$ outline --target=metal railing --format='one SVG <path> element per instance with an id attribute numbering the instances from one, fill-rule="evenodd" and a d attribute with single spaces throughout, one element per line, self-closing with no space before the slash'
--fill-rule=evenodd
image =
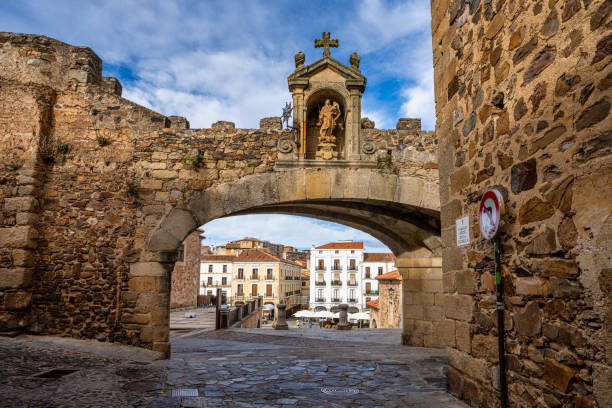
<path id="1" fill-rule="evenodd" d="M 315 284 L 315 286 L 324 286 L 326 285 L 326 281 L 316 281 Z"/>
<path id="2" fill-rule="evenodd" d="M 331 283 L 332 286 L 342 286 L 342 282 L 338 280 L 333 280 Z"/>
<path id="3" fill-rule="evenodd" d="M 325 298 L 316 298 L 315 301 L 316 302 L 322 303 L 326 302 Z"/>
<path id="4" fill-rule="evenodd" d="M 333 298 L 332 297 L 331 302 L 338 303 L 340 302 L 340 298 Z"/>
<path id="5" fill-rule="evenodd" d="M 316 265 L 315 270 L 319 272 L 323 272 L 327 270 L 326 269 L 325 266 L 317 266 Z"/>
<path id="6" fill-rule="evenodd" d="M 352 282 L 351 281 L 347 282 L 347 285 L 350 286 L 358 286 L 357 282 L 356 281 Z"/>
<path id="7" fill-rule="evenodd" d="M 342 267 L 339 265 L 335 266 L 337 265 L 331 267 L 331 271 L 342 271 Z"/>

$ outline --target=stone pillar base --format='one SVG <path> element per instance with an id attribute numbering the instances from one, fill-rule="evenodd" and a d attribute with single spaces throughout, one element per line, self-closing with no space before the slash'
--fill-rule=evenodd
<path id="1" fill-rule="evenodd" d="M 337 326 L 337 330 L 348 330 L 352 329 L 352 326 L 349 324 L 344 325 L 338 324 Z"/>

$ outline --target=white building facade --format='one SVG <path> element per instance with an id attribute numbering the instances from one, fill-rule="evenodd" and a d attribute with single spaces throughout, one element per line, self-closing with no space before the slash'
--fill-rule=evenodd
<path id="1" fill-rule="evenodd" d="M 364 303 L 377 299 L 379 295 L 378 281 L 376 277 L 392 271 L 396 269 L 395 264 L 395 256 L 391 253 L 364 253 L 364 259 L 360 267 L 363 285 L 362 291 L 364 299 Z"/>
<path id="2" fill-rule="evenodd" d="M 310 254 L 310 284 L 309 303 L 311 311 L 330 310 L 343 303 L 348 304 L 350 309 L 362 311 L 366 309 L 366 302 L 378 299 L 378 283 L 376 277 L 385 273 L 395 270 L 395 256 L 391 253 L 365 253 L 363 242 L 345 241 L 339 241 L 312 248 Z"/>
<path id="3" fill-rule="evenodd" d="M 362 295 L 362 282 L 360 270 L 360 266 L 363 261 L 363 242 L 340 241 L 331 243 L 311 249 L 310 256 L 310 297 L 309 301 L 311 310 L 329 310 L 343 303 L 348 304 L 350 308 L 361 310 L 365 308 L 364 299 Z"/>
<path id="4" fill-rule="evenodd" d="M 201 257 L 200 270 L 200 286 L 199 295 L 216 295 L 217 289 L 221 287 L 224 298 L 228 299 L 232 296 L 231 289 L 234 256 L 222 255 L 214 255 L 206 254 Z"/>

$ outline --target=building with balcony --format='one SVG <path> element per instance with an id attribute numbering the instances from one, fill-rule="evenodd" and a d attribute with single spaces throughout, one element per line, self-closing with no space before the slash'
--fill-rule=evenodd
<path id="1" fill-rule="evenodd" d="M 232 303 L 243 302 L 261 296 L 264 304 L 270 304 L 275 305 L 279 303 L 287 304 L 287 311 L 289 315 L 301 307 L 301 273 L 302 265 L 295 262 L 277 257 L 262 249 L 245 249 L 234 259 L 233 266 L 232 293 Z"/>
<path id="2" fill-rule="evenodd" d="M 345 241 L 339 241 L 312 248 L 310 252 L 310 297 L 309 301 L 311 310 L 331 310 L 342 303 L 347 303 L 352 311 L 364 310 L 365 306 L 362 294 L 362 281 L 359 267 L 363 261 L 363 242 Z"/>
<path id="3" fill-rule="evenodd" d="M 342 303 L 347 303 L 351 311 L 365 310 L 367 303 L 378 298 L 379 290 L 379 282 L 376 278 L 395 269 L 395 256 L 391 253 L 370 253 L 364 252 L 363 242 L 345 241 L 339 241 L 330 243 L 311 249 L 310 266 L 310 309 L 315 310 L 331 310 Z"/>
<path id="4" fill-rule="evenodd" d="M 231 290 L 232 284 L 233 262 L 236 257 L 231 255 L 223 255 L 203 254 L 200 260 L 200 284 L 199 295 L 216 295 L 217 288 L 222 288 L 223 297 L 227 299 L 232 296 Z"/>
<path id="5" fill-rule="evenodd" d="M 395 256 L 391 253 L 364 253 L 363 261 L 360 266 L 363 285 L 362 291 L 364 298 L 364 303 L 377 299 L 379 295 L 379 282 L 376 277 L 383 275 L 396 269 L 395 266 Z"/>

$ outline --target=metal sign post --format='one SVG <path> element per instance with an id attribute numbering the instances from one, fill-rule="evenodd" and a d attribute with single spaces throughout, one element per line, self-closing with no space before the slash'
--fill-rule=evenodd
<path id="1" fill-rule="evenodd" d="M 504 317 L 503 292 L 501 266 L 500 253 L 501 255 L 500 240 L 498 236 L 499 228 L 503 223 L 501 218 L 505 210 L 503 196 L 498 190 L 494 189 L 486 192 L 481 201 L 479 213 L 479 221 L 481 233 L 485 239 L 493 239 L 494 245 L 494 257 L 495 261 L 494 268 L 495 272 L 496 294 L 496 306 L 498 321 L 498 348 L 499 370 L 500 392 L 501 408 L 507 408 L 507 389 L 506 366 L 505 354 Z"/>

